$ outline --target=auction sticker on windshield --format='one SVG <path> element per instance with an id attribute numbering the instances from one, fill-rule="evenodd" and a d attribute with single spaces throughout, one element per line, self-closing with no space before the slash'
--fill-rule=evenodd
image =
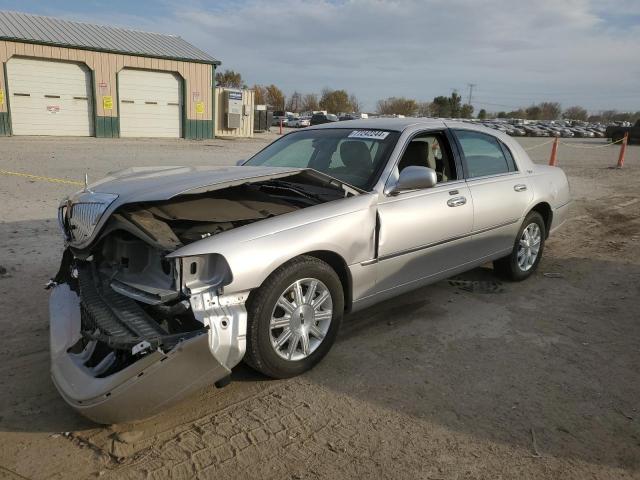
<path id="1" fill-rule="evenodd" d="M 355 130 L 348 135 L 348 138 L 372 139 L 384 140 L 389 134 L 389 131 L 369 130 Z"/>

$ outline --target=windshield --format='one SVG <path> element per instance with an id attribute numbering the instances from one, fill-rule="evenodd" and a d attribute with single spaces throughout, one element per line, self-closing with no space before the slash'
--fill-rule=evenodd
<path id="1" fill-rule="evenodd" d="M 400 134 L 396 132 L 380 130 L 354 129 L 337 129 L 306 130 L 289 134 L 274 142 L 247 161 L 244 165 L 307 168 L 312 168 L 363 190 L 370 190 L 374 184 L 387 161 Z"/>

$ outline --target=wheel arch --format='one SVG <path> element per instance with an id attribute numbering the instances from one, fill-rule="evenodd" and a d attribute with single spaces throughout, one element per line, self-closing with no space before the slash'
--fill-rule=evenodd
<path id="1" fill-rule="evenodd" d="M 350 312 L 352 305 L 352 278 L 348 267 L 342 256 L 332 251 L 326 250 L 317 250 L 304 253 L 298 256 L 309 256 L 317 258 L 325 262 L 335 271 L 339 278 L 343 288 L 345 311 Z"/>
<path id="2" fill-rule="evenodd" d="M 295 260 L 306 256 L 315 258 L 325 262 L 331 267 L 338 276 L 343 290 L 344 298 L 345 312 L 349 312 L 352 307 L 352 279 L 350 271 L 343 257 L 339 254 L 333 251 L 327 250 L 315 250 L 313 251 L 304 252 L 287 259 L 286 261 L 276 266 L 269 274 L 265 276 L 265 280 L 274 272 L 279 268 Z"/>
<path id="3" fill-rule="evenodd" d="M 545 238 L 548 238 L 552 223 L 553 219 L 553 212 L 551 207 L 549 203 L 542 201 L 533 206 L 530 210 L 529 213 L 533 211 L 538 212 L 543 218 L 545 225 Z"/>

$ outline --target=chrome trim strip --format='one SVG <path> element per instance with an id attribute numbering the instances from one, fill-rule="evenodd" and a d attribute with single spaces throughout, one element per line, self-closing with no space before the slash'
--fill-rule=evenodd
<path id="1" fill-rule="evenodd" d="M 467 185 L 468 184 L 472 184 L 473 182 L 483 180 L 496 178 L 513 176 L 517 175 L 521 175 L 523 173 L 520 171 L 515 171 L 511 172 L 506 172 L 497 174 L 487 175 L 475 177 L 470 177 L 466 178 Z"/>

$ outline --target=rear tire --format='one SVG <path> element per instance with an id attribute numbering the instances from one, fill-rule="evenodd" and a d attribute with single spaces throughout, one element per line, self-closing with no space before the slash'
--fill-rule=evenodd
<path id="1" fill-rule="evenodd" d="M 344 313 L 344 294 L 340 280 L 334 270 L 326 263 L 314 257 L 308 256 L 300 256 L 281 266 L 266 279 L 261 287 L 251 293 L 247 302 L 248 313 L 246 363 L 256 370 L 272 378 L 287 378 L 298 375 L 312 368 L 327 354 L 335 340 Z"/>
<path id="2" fill-rule="evenodd" d="M 520 228 L 516 237 L 512 251 L 509 255 L 493 262 L 494 268 L 497 274 L 503 278 L 514 281 L 521 281 L 529 277 L 537 268 L 543 253 L 546 235 L 546 226 L 543 218 L 538 212 L 532 211 L 525 218 Z"/>

